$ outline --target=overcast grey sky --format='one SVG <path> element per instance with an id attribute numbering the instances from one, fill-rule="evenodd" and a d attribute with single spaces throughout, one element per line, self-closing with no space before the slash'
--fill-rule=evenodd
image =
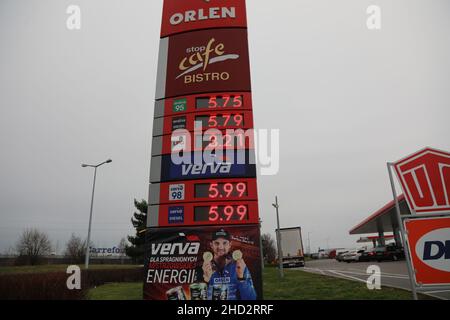
<path id="1" fill-rule="evenodd" d="M 397 160 L 426 146 L 450 151 L 450 2 L 446 0 L 247 0 L 255 128 L 281 129 L 281 161 L 279 174 L 258 179 L 260 213 L 263 223 L 263 232 L 274 232 L 276 221 L 271 203 L 276 193 L 279 197 L 282 227 L 303 226 L 305 239 L 311 231 L 311 248 L 331 246 L 355 246 L 356 237 L 347 235 L 351 228 L 392 198 L 385 162 Z M 80 166 L 81 162 L 96 163 L 112 157 L 112 164 L 101 167 L 98 174 L 92 237 L 96 246 L 113 246 L 133 230 L 129 221 L 134 210 L 133 199 L 147 199 L 151 146 L 151 135 L 162 0 L 0 0 L 0 253 L 13 246 L 24 227 L 36 227 L 47 232 L 60 251 L 72 232 L 86 237 L 93 172 Z M 71 4 L 80 5 L 82 12 L 82 28 L 78 31 L 66 30 L 66 8 Z M 366 8 L 372 4 L 380 5 L 382 12 L 382 30 L 371 31 L 366 28 Z"/>

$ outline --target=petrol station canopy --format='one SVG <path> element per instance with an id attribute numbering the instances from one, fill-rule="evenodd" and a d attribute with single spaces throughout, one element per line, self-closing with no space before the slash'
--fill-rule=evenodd
<path id="1" fill-rule="evenodd" d="M 365 237 L 361 237 L 361 238 L 357 240 L 357 243 L 377 242 L 381 238 L 378 236 L 369 236 Z M 384 235 L 384 239 L 387 240 L 389 240 L 394 239 L 394 235 Z"/>
<path id="2" fill-rule="evenodd" d="M 385 232 L 394 232 L 398 227 L 398 223 L 396 213 L 395 205 L 395 201 L 393 200 L 375 212 L 367 218 L 358 224 L 349 231 L 349 235 L 363 234 L 367 234 Z M 404 215 L 411 214 L 409 209 L 404 195 L 402 193 L 398 198 L 401 214 Z"/>

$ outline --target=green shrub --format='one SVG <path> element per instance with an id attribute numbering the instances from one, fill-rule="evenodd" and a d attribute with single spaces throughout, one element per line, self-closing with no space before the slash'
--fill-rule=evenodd
<path id="1" fill-rule="evenodd" d="M 0 275 L 0 300 L 77 300 L 84 299 L 87 293 L 90 288 L 108 283 L 133 282 L 143 281 L 144 275 L 143 267 L 133 269 L 108 269 L 82 270 L 81 282 L 81 290 L 69 290 L 66 284 L 67 280 L 70 275 L 63 272 L 36 273 L 26 274 L 12 274 Z"/>

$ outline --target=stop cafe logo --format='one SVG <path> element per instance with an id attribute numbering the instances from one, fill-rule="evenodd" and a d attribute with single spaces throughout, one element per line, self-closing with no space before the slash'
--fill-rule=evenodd
<path id="1" fill-rule="evenodd" d="M 157 91 L 157 99 L 206 92 L 245 91 L 251 91 L 247 29 L 211 29 L 181 34 L 162 39 L 160 45 L 160 61 L 158 82 L 165 85 Z"/>
<path id="2" fill-rule="evenodd" d="M 439 218 L 427 218 L 413 219 L 405 221 L 405 227 L 408 239 L 409 249 L 412 259 L 413 268 L 415 271 L 415 280 L 418 285 L 445 285 L 450 284 L 450 217 Z"/>

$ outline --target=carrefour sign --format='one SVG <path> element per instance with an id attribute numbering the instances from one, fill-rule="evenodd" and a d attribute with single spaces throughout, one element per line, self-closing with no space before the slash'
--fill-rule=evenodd
<path id="1" fill-rule="evenodd" d="M 164 0 L 163 15 L 161 31 L 161 38 L 166 37 L 173 34 L 202 29 L 233 27 L 247 28 L 246 17 L 245 0 Z"/>
<path id="2" fill-rule="evenodd" d="M 405 221 L 405 227 L 407 231 L 409 250 L 411 254 L 412 262 L 415 272 L 415 277 L 417 285 L 445 285 L 450 284 L 450 217 L 441 217 L 439 218 L 433 218 L 413 219 Z"/>

